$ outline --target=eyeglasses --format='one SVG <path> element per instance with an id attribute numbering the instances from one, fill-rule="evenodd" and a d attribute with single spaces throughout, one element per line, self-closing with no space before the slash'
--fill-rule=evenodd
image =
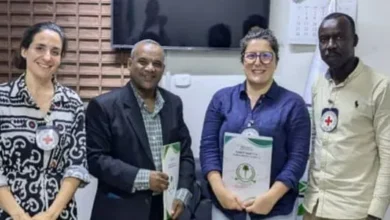
<path id="1" fill-rule="evenodd" d="M 273 58 L 274 56 L 272 52 L 265 51 L 267 52 L 258 52 L 260 53 L 254 52 L 249 52 L 244 54 L 244 58 L 246 62 L 252 64 L 256 62 L 257 58 L 259 58 L 261 63 L 264 64 L 270 64 L 273 60 Z"/>

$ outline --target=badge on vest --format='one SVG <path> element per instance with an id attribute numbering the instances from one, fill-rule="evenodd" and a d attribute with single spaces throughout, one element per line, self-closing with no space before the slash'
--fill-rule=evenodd
<path id="1" fill-rule="evenodd" d="M 54 126 L 43 126 L 38 128 L 36 132 L 36 140 L 37 146 L 41 149 L 45 151 L 48 151 L 53 149 L 58 145 L 59 141 L 59 134 L 57 130 Z"/>
<path id="2" fill-rule="evenodd" d="M 338 109 L 334 108 L 325 108 L 322 110 L 321 123 L 321 129 L 326 132 L 330 132 L 334 130 L 337 126 L 338 122 Z"/>

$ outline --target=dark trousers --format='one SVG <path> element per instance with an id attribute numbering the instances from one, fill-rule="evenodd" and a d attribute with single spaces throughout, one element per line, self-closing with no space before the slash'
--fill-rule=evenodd
<path id="1" fill-rule="evenodd" d="M 152 196 L 152 198 L 150 214 L 149 220 L 163 220 L 164 215 L 163 210 L 163 196 L 161 195 L 155 195 L 157 196 Z"/>

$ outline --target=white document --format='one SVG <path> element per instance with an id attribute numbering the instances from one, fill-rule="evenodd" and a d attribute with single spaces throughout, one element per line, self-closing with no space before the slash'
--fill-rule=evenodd
<path id="1" fill-rule="evenodd" d="M 177 188 L 179 176 L 180 158 L 180 151 L 181 147 L 179 142 L 175 142 L 175 143 L 164 145 L 162 149 L 162 172 L 168 175 L 169 179 L 169 185 L 168 189 L 164 191 L 163 195 L 164 211 L 164 220 L 168 220 L 172 219 L 171 216 L 172 205 L 176 195 Z"/>
<path id="2" fill-rule="evenodd" d="M 224 138 L 223 169 L 222 179 L 225 187 L 235 193 L 241 201 L 244 201 L 253 199 L 257 196 L 268 191 L 270 184 L 272 153 L 272 147 L 273 139 L 270 137 L 254 136 L 248 137 L 241 134 L 225 133 Z"/>

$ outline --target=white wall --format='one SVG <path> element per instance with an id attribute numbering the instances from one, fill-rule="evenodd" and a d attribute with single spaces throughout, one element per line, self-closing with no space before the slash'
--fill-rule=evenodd
<path id="1" fill-rule="evenodd" d="M 203 114 L 206 107 L 205 104 L 196 110 L 190 110 L 189 107 L 194 105 L 194 101 L 201 103 L 209 103 L 211 92 L 222 86 L 233 84 L 242 80 L 242 69 L 239 59 L 239 51 L 209 51 L 205 52 L 195 51 L 168 51 L 167 58 L 167 70 L 171 73 L 171 77 L 166 77 L 166 86 L 170 87 L 174 92 L 182 96 L 184 104 L 184 109 L 185 119 L 190 128 L 193 138 L 193 149 L 196 157 L 198 157 L 199 140 L 203 118 Z M 358 0 L 358 9 L 357 28 L 360 39 L 357 49 L 357 55 L 374 68 L 390 76 L 390 70 L 385 67 L 389 57 L 387 53 L 390 48 L 390 14 L 388 11 L 390 4 L 389 0 Z M 270 26 L 281 43 L 280 54 L 280 60 L 275 77 L 277 82 L 281 85 L 300 94 L 304 91 L 308 71 L 314 49 L 314 46 L 294 46 L 288 45 L 287 39 L 288 29 L 289 9 L 291 0 L 271 0 Z M 80 220 L 88 220 L 90 215 L 94 195 L 96 188 L 96 179 L 87 188 L 78 191 L 76 196 L 78 201 L 80 217 Z M 174 84 L 175 74 L 189 73 L 193 82 L 198 86 L 184 89 L 175 87 Z M 199 80 L 204 80 L 204 86 L 199 86 Z M 390 214 L 388 214 L 385 219 L 390 220 Z M 211 85 L 212 82 L 217 82 L 216 84 Z"/>

